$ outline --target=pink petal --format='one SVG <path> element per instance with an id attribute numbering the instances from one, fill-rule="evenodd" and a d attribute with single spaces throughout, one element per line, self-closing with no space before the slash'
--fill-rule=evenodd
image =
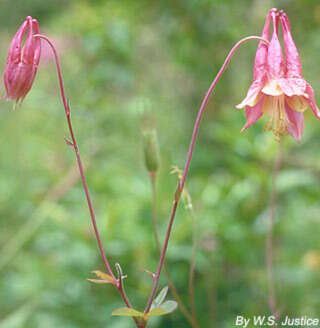
<path id="1" fill-rule="evenodd" d="M 286 104 L 285 108 L 286 110 L 287 116 L 290 123 L 289 125 L 288 123 L 288 130 L 289 134 L 299 142 L 300 142 L 303 133 L 304 127 L 304 116 L 302 112 L 298 112 L 293 110 Z"/>
<path id="2" fill-rule="evenodd" d="M 29 32 L 28 30 L 28 35 L 22 50 L 22 56 L 21 61 L 15 71 L 16 71 L 14 81 L 14 86 L 11 97 L 13 96 L 18 101 L 24 98 L 26 94 L 29 90 L 30 79 L 33 79 L 33 69 L 32 65 L 33 65 L 35 39 L 33 38 L 32 19 L 31 17 L 27 17 L 28 26 Z"/>
<path id="3" fill-rule="evenodd" d="M 278 29 L 279 19 L 278 15 L 274 12 L 271 13 L 271 14 L 273 22 L 273 33 L 269 46 L 268 50 L 267 63 L 267 71 L 269 80 L 276 80 L 276 79 L 284 77 L 284 63 L 281 46 L 278 36 Z"/>
<path id="4" fill-rule="evenodd" d="M 265 83 L 264 81 L 259 80 L 255 80 L 251 85 L 248 90 L 247 94 L 244 100 L 238 105 L 235 107 L 238 109 L 244 108 L 246 106 L 251 106 L 249 107 L 255 106 L 260 92 L 262 89 Z M 267 78 L 263 79 L 266 80 L 266 79 Z"/>
<path id="5" fill-rule="evenodd" d="M 283 36 L 284 45 L 285 49 L 286 63 L 286 73 L 287 77 L 301 78 L 302 76 L 302 67 L 301 62 L 297 48 L 295 44 L 291 33 L 290 24 L 289 20 L 287 16 L 283 11 L 280 16 L 281 24 L 282 24 Z"/>
<path id="6" fill-rule="evenodd" d="M 41 50 L 41 40 L 38 38 L 34 38 L 33 35 L 39 33 L 39 27 L 38 23 L 34 18 L 30 22 L 29 31 L 29 35 L 24 47 L 24 54 L 26 58 L 22 58 L 26 64 L 26 67 L 24 67 L 25 72 L 27 75 L 23 78 L 24 82 L 18 92 L 20 96 L 18 97 L 22 102 L 27 94 L 31 88 L 35 78 L 38 66 L 40 60 Z M 30 35 L 31 37 L 29 41 Z"/>
<path id="7" fill-rule="evenodd" d="M 6 89 L 7 95 L 11 94 L 12 82 L 14 80 L 15 76 L 15 70 L 21 59 L 21 55 L 22 49 L 21 44 L 26 30 L 28 25 L 28 21 L 24 21 L 24 22 L 20 27 L 16 33 L 10 45 L 8 52 L 5 70 L 4 75 L 4 84 Z"/>
<path id="8" fill-rule="evenodd" d="M 246 106 L 246 123 L 244 126 L 241 131 L 242 132 L 252 125 L 263 115 L 262 109 L 263 99 L 264 101 L 263 97 L 256 106 L 252 107 Z"/>
<path id="9" fill-rule="evenodd" d="M 261 41 L 262 42 L 259 42 L 255 57 L 253 73 L 253 79 L 256 80 L 261 79 L 265 76 L 266 72 L 267 55 L 268 51 L 268 45 L 265 43 Z M 271 12 L 274 10 L 272 9 L 268 14 L 266 18 L 265 24 L 263 29 L 261 37 L 269 41 L 270 37 L 269 36 L 270 24 Z"/>
<path id="10" fill-rule="evenodd" d="M 302 78 L 282 78 L 277 81 L 280 87 L 285 94 L 290 97 L 295 95 L 300 96 L 306 96 L 306 92 L 307 82 Z"/>
<path id="11" fill-rule="evenodd" d="M 35 41 L 35 46 L 34 59 L 34 63 L 37 67 L 39 64 L 41 53 L 41 42 L 40 38 L 36 38 Z M 34 31 L 33 29 L 34 34 L 40 34 L 39 25 L 36 19 L 34 19 L 32 20 L 33 26 Z"/>
<path id="12" fill-rule="evenodd" d="M 314 91 L 310 84 L 308 83 L 307 82 L 306 93 L 309 96 L 306 98 L 305 99 L 308 103 L 313 112 L 316 117 L 316 118 L 320 119 L 320 111 L 316 104 L 315 100 Z"/>
<path id="13" fill-rule="evenodd" d="M 28 24 L 27 20 L 25 20 L 16 33 L 11 43 L 8 51 L 7 62 L 14 63 L 16 64 L 20 62 L 21 56 L 21 48 L 22 50 L 21 44 L 26 30 L 28 26 Z"/>
<path id="14" fill-rule="evenodd" d="M 268 45 L 261 41 L 260 41 L 257 48 L 254 64 L 253 71 L 253 82 L 250 87 L 244 100 L 240 104 L 235 107 L 239 109 L 249 106 L 251 107 L 256 105 L 257 98 L 261 90 L 267 81 L 266 70 L 267 61 Z M 270 37 L 269 35 L 271 14 L 276 9 L 271 9 L 266 18 L 265 24 L 262 32 L 261 37 L 269 41 Z"/>
<path id="15" fill-rule="evenodd" d="M 27 18 L 28 25 L 28 29 L 29 29 L 27 38 L 26 39 L 25 43 L 22 50 L 22 62 L 26 64 L 33 64 L 34 55 L 35 47 L 35 39 L 33 36 L 33 25 L 32 18 L 30 17 Z"/>

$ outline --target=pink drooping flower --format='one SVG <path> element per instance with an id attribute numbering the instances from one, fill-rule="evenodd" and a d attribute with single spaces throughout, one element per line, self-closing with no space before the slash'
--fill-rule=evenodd
<path id="1" fill-rule="evenodd" d="M 34 35 L 39 33 L 39 26 L 37 20 L 33 19 L 29 16 L 28 16 L 15 35 L 10 45 L 7 58 L 4 75 L 4 83 L 6 90 L 6 98 L 10 100 L 15 100 L 16 103 L 23 101 L 28 92 L 31 88 L 36 75 L 41 53 L 41 42 L 39 38 L 35 38 Z M 28 34 L 23 46 L 24 36 L 28 30 Z"/>
<path id="2" fill-rule="evenodd" d="M 310 106 L 315 116 L 320 120 L 320 112 L 315 102 L 314 93 L 313 89 L 305 80 L 302 76 L 302 69 L 299 55 L 291 34 L 290 25 L 287 15 L 283 12 L 272 9 L 267 16 L 266 22 L 263 30 L 262 37 L 270 42 L 269 45 L 262 42 L 258 45 L 254 66 L 254 78 L 246 97 L 236 108 L 245 108 L 246 112 L 246 123 L 242 130 L 243 131 L 249 127 L 254 123 L 264 114 L 270 118 L 266 128 L 274 133 L 277 138 L 289 133 L 293 137 L 300 142 L 304 127 L 304 119 L 303 112 Z M 282 30 L 285 52 L 285 60 L 284 60 L 278 34 L 279 21 L 281 21 Z M 272 19 L 273 27 L 273 34 L 271 40 L 269 40 L 270 19 Z"/>

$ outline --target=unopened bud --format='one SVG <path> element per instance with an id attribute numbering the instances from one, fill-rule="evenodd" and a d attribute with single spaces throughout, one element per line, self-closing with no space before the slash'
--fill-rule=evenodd
<path id="1" fill-rule="evenodd" d="M 33 36 L 39 33 L 39 26 L 37 20 L 33 19 L 29 16 L 28 16 L 17 32 L 12 41 L 8 53 L 4 76 L 4 83 L 6 90 L 6 98 L 10 100 L 14 100 L 18 103 L 23 101 L 28 92 L 31 88 L 37 71 L 41 52 L 41 48 L 40 39 Z M 24 45 L 23 44 L 23 39 L 26 33 L 28 33 Z"/>
<path id="2" fill-rule="evenodd" d="M 145 164 L 147 169 L 150 173 L 153 172 L 153 173 L 157 171 L 159 167 L 160 158 L 159 149 L 156 130 L 154 129 L 149 129 L 144 131 L 143 132 L 143 142 L 144 150 Z"/>

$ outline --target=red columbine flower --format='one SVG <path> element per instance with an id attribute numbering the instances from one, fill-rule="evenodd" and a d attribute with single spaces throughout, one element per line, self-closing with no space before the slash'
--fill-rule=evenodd
<path id="1" fill-rule="evenodd" d="M 6 90 L 6 98 L 10 100 L 15 100 L 17 104 L 19 101 L 22 102 L 28 92 L 31 88 L 36 74 L 40 58 L 41 50 L 41 46 L 40 39 L 34 38 L 34 34 L 39 34 L 39 26 L 37 21 L 28 16 L 17 32 L 12 41 L 8 53 L 4 76 L 4 83 Z M 28 29 L 28 35 L 23 46 L 22 46 L 24 35 Z"/>
<path id="2" fill-rule="evenodd" d="M 282 12 L 278 13 L 276 9 L 272 9 L 268 14 L 262 37 L 269 40 L 269 27 L 270 17 L 272 18 L 273 26 L 273 34 L 269 46 L 259 43 L 254 66 L 254 80 L 249 89 L 247 96 L 236 108 L 241 108 L 245 107 L 247 120 L 245 125 L 242 130 L 243 131 L 254 123 L 264 114 L 271 118 L 265 127 L 273 132 L 279 138 L 288 133 L 297 140 L 300 141 L 304 127 L 304 118 L 303 113 L 309 106 L 319 120 L 320 118 L 320 112 L 315 102 L 313 89 L 303 78 L 300 58 L 291 34 L 289 21 L 285 13 Z M 278 36 L 278 30 L 279 20 L 281 20 L 285 50 L 285 64 L 283 58 L 282 51 Z"/>

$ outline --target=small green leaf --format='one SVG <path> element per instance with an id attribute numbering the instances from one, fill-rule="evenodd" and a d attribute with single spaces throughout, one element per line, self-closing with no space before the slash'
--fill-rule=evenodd
<path id="1" fill-rule="evenodd" d="M 97 270 L 91 272 L 96 275 L 96 276 L 101 279 L 91 279 L 87 278 L 88 281 L 99 284 L 105 284 L 109 283 L 114 284 L 116 283 L 114 279 L 109 275 L 101 271 Z"/>
<path id="2" fill-rule="evenodd" d="M 104 280 L 94 279 L 87 278 L 86 280 L 93 283 L 99 284 L 103 284 L 114 283 L 113 281 Z"/>
<path id="3" fill-rule="evenodd" d="M 165 286 L 159 293 L 157 297 L 153 300 L 151 307 L 151 311 L 152 310 L 159 307 L 163 302 L 164 301 L 168 291 L 168 286 Z"/>
<path id="4" fill-rule="evenodd" d="M 144 315 L 145 314 L 141 312 L 131 308 L 120 308 L 115 310 L 110 314 L 113 316 L 126 316 L 139 317 L 143 317 Z"/>
<path id="5" fill-rule="evenodd" d="M 147 318 L 151 317 L 152 316 L 159 316 L 164 315 L 168 313 L 167 311 L 159 307 L 155 308 L 152 310 L 147 314 Z"/>
<path id="6" fill-rule="evenodd" d="M 113 278 L 109 275 L 101 271 L 97 270 L 91 272 L 96 275 L 99 278 L 103 280 L 112 280 L 113 282 Z"/>
<path id="7" fill-rule="evenodd" d="M 170 313 L 176 310 L 178 306 L 178 303 L 175 301 L 169 300 L 165 302 L 161 305 L 161 308 L 167 311 L 167 313 Z"/>
<path id="8" fill-rule="evenodd" d="M 159 316 L 171 313 L 172 312 L 176 309 L 178 305 L 176 301 L 173 301 L 169 300 L 165 302 L 162 305 L 151 310 L 146 316 L 148 318 L 152 316 Z"/>

